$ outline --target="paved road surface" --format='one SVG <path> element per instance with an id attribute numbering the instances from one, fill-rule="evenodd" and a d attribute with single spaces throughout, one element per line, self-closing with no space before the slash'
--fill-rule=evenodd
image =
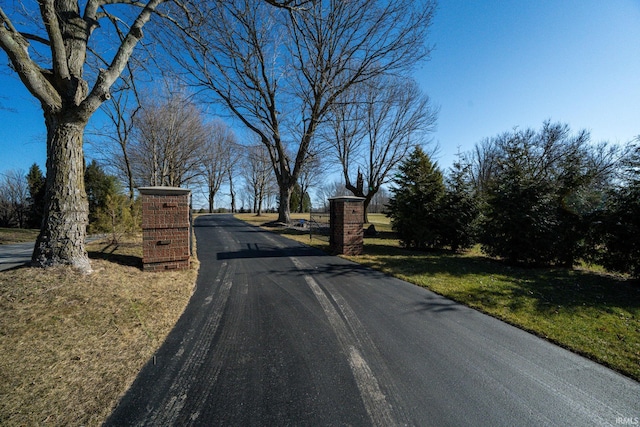
<path id="1" fill-rule="evenodd" d="M 31 257 L 34 247 L 34 241 L 29 243 L 20 243 L 16 244 L 0 245 L 0 271 L 2 271 L 21 266 L 31 261 Z"/>
<path id="2" fill-rule="evenodd" d="M 164 345 L 148 363 L 106 424 L 111 425 L 228 425 L 232 426 L 339 425 L 495 426 L 590 425 L 614 425 L 640 418 L 640 384 L 494 319 L 436 295 L 428 291 L 243 224 L 229 216 L 203 216 L 195 222 L 201 268 L 194 297 Z"/>
<path id="3" fill-rule="evenodd" d="M 34 248 L 35 242 L 26 242 L 28 243 L 23 243 L 0 245 L 0 271 L 8 270 L 13 268 L 22 266 L 31 262 L 31 258 Z M 105 235 L 91 235 L 86 238 L 86 242 L 90 242 L 101 239 Z"/>

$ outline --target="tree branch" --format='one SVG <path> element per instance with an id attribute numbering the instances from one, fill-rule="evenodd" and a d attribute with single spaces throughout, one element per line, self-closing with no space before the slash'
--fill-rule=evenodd
<path id="1" fill-rule="evenodd" d="M 126 66 L 132 54 L 134 49 L 143 36 L 142 27 L 150 20 L 151 16 L 157 7 L 165 1 L 163 0 L 150 0 L 144 7 L 134 22 L 120 46 L 109 67 L 105 70 L 100 70 L 97 80 L 91 92 L 87 98 L 83 103 L 83 108 L 91 112 L 95 111 L 103 101 L 110 98 L 109 92 L 112 85 L 119 76 Z M 139 2 L 120 1 L 120 3 L 134 4 Z M 105 4 L 110 2 L 101 2 Z M 114 1 L 113 3 L 119 3 Z"/>
<path id="2" fill-rule="evenodd" d="M 38 66 L 29 56 L 28 50 L 29 44 L 23 35 L 16 30 L 12 23 L 0 7 L 0 46 L 7 54 L 11 62 L 12 66 L 27 89 L 39 100 L 45 105 L 56 106 L 61 106 L 61 99 L 59 95 L 51 85 L 46 76 L 47 71 Z"/>
<path id="3" fill-rule="evenodd" d="M 67 62 L 66 50 L 62 33 L 60 27 L 55 8 L 54 0 L 39 0 L 42 19 L 49 36 L 50 44 L 52 55 L 52 63 L 54 70 L 54 74 L 61 80 L 70 80 L 70 73 Z"/>
<path id="4" fill-rule="evenodd" d="M 47 46 L 51 46 L 51 44 L 49 40 L 45 38 L 29 33 L 24 32 L 20 32 L 20 33 L 25 39 L 30 40 L 36 41 L 43 44 Z"/>

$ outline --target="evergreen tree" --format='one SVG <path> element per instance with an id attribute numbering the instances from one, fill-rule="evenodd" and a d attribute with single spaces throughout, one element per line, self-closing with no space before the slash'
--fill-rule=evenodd
<path id="1" fill-rule="evenodd" d="M 140 205 L 139 200 L 132 203 L 130 199 L 121 191 L 120 192 L 107 194 L 102 206 L 98 208 L 95 214 L 96 220 L 90 224 L 90 231 L 94 233 L 99 232 L 109 233 L 111 242 L 116 245 L 119 241 L 121 236 L 138 230 L 140 223 Z"/>
<path id="2" fill-rule="evenodd" d="M 443 243 L 442 232 L 441 203 L 445 194 L 445 190 L 442 173 L 418 145 L 409 157 L 400 164 L 398 173 L 393 182 L 394 186 L 391 190 L 392 195 L 388 207 L 388 214 L 391 218 L 391 226 L 397 233 L 403 245 L 410 248 L 424 249 L 441 247 Z"/>
<path id="3" fill-rule="evenodd" d="M 550 262 L 549 243 L 553 237 L 554 223 L 553 207 L 550 202 L 549 187 L 546 182 L 533 179 L 514 158 L 510 156 L 498 171 L 488 187 L 484 213 L 482 240 L 482 248 L 489 255 L 504 258 L 510 263 L 543 264 Z"/>
<path id="4" fill-rule="evenodd" d="M 310 212 L 311 208 L 311 202 L 309 194 L 306 191 L 303 196 L 301 193 L 302 191 L 300 185 L 296 183 L 293 189 L 290 199 L 290 211 L 295 212 Z"/>
<path id="5" fill-rule="evenodd" d="M 615 147 L 609 149 L 606 144 L 591 145 L 589 133 L 584 130 L 572 136 L 567 125 L 545 122 L 541 130 L 516 130 L 504 134 L 491 141 L 491 164 L 486 167 L 492 172 L 483 182 L 482 234 L 481 241 L 484 251 L 490 255 L 503 258 L 512 263 L 535 265 L 555 265 L 572 266 L 587 253 L 586 239 L 591 213 L 595 211 L 602 202 L 605 188 L 609 184 L 617 155 Z"/>
<path id="6" fill-rule="evenodd" d="M 468 178 L 470 165 L 463 163 L 460 157 L 453 165 L 451 172 L 446 181 L 447 185 L 441 208 L 442 240 L 443 244 L 450 247 L 454 251 L 470 248 L 476 241 L 478 230 L 479 205 Z"/>
<path id="7" fill-rule="evenodd" d="M 85 169 L 85 186 L 87 194 L 89 209 L 89 224 L 95 223 L 98 219 L 98 211 L 107 207 L 108 201 L 108 197 L 121 193 L 120 187 L 116 177 L 107 174 L 94 159 Z"/>
<path id="8" fill-rule="evenodd" d="M 590 157 L 588 153 L 583 150 L 571 150 L 564 154 L 559 163 L 559 172 L 552 189 L 555 207 L 555 215 L 557 226 L 551 244 L 550 252 L 554 254 L 554 262 L 567 267 L 572 267 L 578 259 L 585 258 L 587 251 L 585 244 L 585 238 L 588 234 L 590 214 L 597 209 L 597 205 L 601 202 L 603 194 L 594 183 L 593 171 L 588 168 L 587 162 Z"/>
<path id="9" fill-rule="evenodd" d="M 636 278 L 640 278 L 640 145 L 636 145 L 632 150 L 631 154 L 624 163 L 625 174 L 623 184 L 611 192 L 607 201 L 604 214 L 600 222 L 599 234 L 603 249 L 598 259 L 608 270 L 629 274 Z"/>
<path id="10" fill-rule="evenodd" d="M 38 228 L 41 226 L 44 212 L 45 184 L 45 178 L 39 166 L 35 162 L 30 168 L 26 176 L 29 190 L 29 201 L 30 205 L 29 220 L 29 226 L 33 228 Z"/>

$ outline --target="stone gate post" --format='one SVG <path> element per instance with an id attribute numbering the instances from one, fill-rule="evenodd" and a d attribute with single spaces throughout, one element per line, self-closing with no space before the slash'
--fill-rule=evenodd
<path id="1" fill-rule="evenodd" d="M 173 269 L 188 269 L 190 256 L 190 190 L 181 188 L 169 187 L 144 187 L 138 189 L 141 195 L 142 205 L 143 253 L 143 271 L 157 271 Z"/>
<path id="2" fill-rule="evenodd" d="M 363 236 L 364 198 L 358 197 L 347 196 L 345 197 L 338 197 L 329 199 L 330 203 L 330 246 L 332 253 L 336 254 L 355 255 L 359 255 L 363 253 Z"/>

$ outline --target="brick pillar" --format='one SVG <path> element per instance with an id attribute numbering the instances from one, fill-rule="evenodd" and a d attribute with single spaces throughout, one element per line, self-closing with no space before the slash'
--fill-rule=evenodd
<path id="1" fill-rule="evenodd" d="M 363 253 L 363 233 L 364 199 L 359 197 L 338 197 L 329 199 L 330 203 L 330 246 L 332 253 L 336 254 L 355 255 L 359 255 Z"/>
<path id="2" fill-rule="evenodd" d="M 138 189 L 141 195 L 142 205 L 143 253 L 143 271 L 158 271 L 172 269 L 188 269 L 190 254 L 190 190 L 171 187 L 144 187 Z"/>

